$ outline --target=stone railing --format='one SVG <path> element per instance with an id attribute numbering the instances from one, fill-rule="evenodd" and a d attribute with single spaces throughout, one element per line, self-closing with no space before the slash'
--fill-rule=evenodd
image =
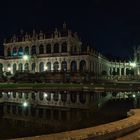
<path id="1" fill-rule="evenodd" d="M 18 138 L 15 140 L 85 140 L 89 139 L 96 140 L 101 140 L 114 139 L 127 134 L 140 128 L 140 109 L 133 109 L 135 110 L 130 110 L 128 114 L 129 117 L 125 119 L 121 120 L 106 124 L 100 125 L 99 126 L 82 129 L 65 132 L 57 133 L 55 134 L 45 135 L 30 137 L 22 138 Z"/>

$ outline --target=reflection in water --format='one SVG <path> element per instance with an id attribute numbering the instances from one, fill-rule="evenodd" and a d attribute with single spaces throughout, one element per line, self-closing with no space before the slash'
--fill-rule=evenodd
<path id="1" fill-rule="evenodd" d="M 0 139 L 9 138 L 28 136 L 64 131 L 81 128 L 97 125 L 102 123 L 106 123 L 112 121 L 126 117 L 126 113 L 129 109 L 133 107 L 133 99 L 131 98 L 120 99 L 116 98 L 109 93 L 102 93 L 98 94 L 94 93 L 74 92 L 54 92 L 56 93 L 50 92 L 51 93 L 45 92 L 1 92 L 0 95 L 0 123 L 1 123 L 0 128 Z M 97 102 L 103 100 L 108 101 L 100 110 L 96 111 L 94 109 L 93 103 L 97 103 Z"/>

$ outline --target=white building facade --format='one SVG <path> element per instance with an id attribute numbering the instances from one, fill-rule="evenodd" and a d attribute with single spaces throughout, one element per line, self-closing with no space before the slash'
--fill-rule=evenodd
<path id="1" fill-rule="evenodd" d="M 134 56 L 134 61 L 130 63 L 131 62 L 112 62 L 110 61 L 99 53 L 96 52 L 93 48 L 83 44 L 79 38 L 76 33 L 72 33 L 71 31 L 66 28 L 66 24 L 63 24 L 63 28 L 60 32 L 56 28 L 53 33 L 44 33 L 41 31 L 37 34 L 34 30 L 32 35 L 20 33 L 22 34 L 18 37 L 14 36 L 9 40 L 4 42 L 4 58 L 0 59 L 0 72 L 6 72 L 10 71 L 13 75 L 17 71 L 41 72 L 46 71 L 52 71 L 50 72 L 57 71 L 84 72 L 88 72 L 92 73 L 96 76 L 100 76 L 104 73 L 105 75 L 112 76 L 110 75 L 126 76 L 134 73 L 134 75 L 139 75 L 140 71 L 140 63 L 139 59 L 140 53 L 140 48 L 135 49 Z M 29 56 L 24 60 L 24 55 Z"/>

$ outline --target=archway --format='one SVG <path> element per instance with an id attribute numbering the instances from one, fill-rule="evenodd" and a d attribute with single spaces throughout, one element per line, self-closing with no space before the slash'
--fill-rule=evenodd
<path id="1" fill-rule="evenodd" d="M 18 56 L 23 56 L 23 48 L 21 46 L 18 51 Z"/>
<path id="2" fill-rule="evenodd" d="M 47 71 L 51 71 L 51 62 L 48 62 L 47 65 Z"/>
<path id="3" fill-rule="evenodd" d="M 59 63 L 58 62 L 54 62 L 53 67 L 54 71 L 58 71 L 59 69 Z"/>
<path id="4" fill-rule="evenodd" d="M 41 44 L 39 47 L 39 54 L 44 54 L 44 46 Z"/>
<path id="5" fill-rule="evenodd" d="M 44 70 L 44 63 L 42 62 L 40 62 L 39 67 L 39 72 L 43 72 Z"/>
<path id="6" fill-rule="evenodd" d="M 81 60 L 80 63 L 80 71 L 82 72 L 86 71 L 86 61 L 85 60 Z"/>
<path id="7" fill-rule="evenodd" d="M 62 61 L 61 67 L 61 71 L 67 71 L 67 62 L 66 61 Z"/>
<path id="8" fill-rule="evenodd" d="M 17 54 L 17 49 L 18 48 L 14 47 L 12 53 L 13 56 L 16 56 Z"/>
<path id="9" fill-rule="evenodd" d="M 29 47 L 27 45 L 25 48 L 25 55 L 29 55 Z"/>
<path id="10" fill-rule="evenodd" d="M 35 55 L 36 53 L 36 46 L 34 46 L 36 45 L 32 46 L 31 51 L 31 55 Z"/>
<path id="11" fill-rule="evenodd" d="M 18 66 L 18 70 L 21 71 L 23 70 L 23 64 L 21 62 Z"/>
<path id="12" fill-rule="evenodd" d="M 73 72 L 77 72 L 77 62 L 76 61 L 72 61 L 71 64 L 71 71 Z"/>
<path id="13" fill-rule="evenodd" d="M 47 54 L 51 53 L 51 44 L 47 44 L 46 47 L 46 53 L 49 53 Z"/>
<path id="14" fill-rule="evenodd" d="M 60 44 L 56 43 L 54 45 L 54 53 L 59 53 L 59 45 Z"/>
<path id="15" fill-rule="evenodd" d="M 27 71 L 29 71 L 29 64 L 27 62 L 24 66 L 24 70 Z"/>
<path id="16" fill-rule="evenodd" d="M 35 72 L 36 64 L 34 63 L 32 63 L 32 72 Z"/>
<path id="17" fill-rule="evenodd" d="M 15 62 L 13 65 L 13 74 L 17 73 L 16 72 L 17 66 Z"/>
<path id="18" fill-rule="evenodd" d="M 61 51 L 63 53 L 67 52 L 67 43 L 65 42 L 63 42 L 61 48 L 62 46 Z"/>

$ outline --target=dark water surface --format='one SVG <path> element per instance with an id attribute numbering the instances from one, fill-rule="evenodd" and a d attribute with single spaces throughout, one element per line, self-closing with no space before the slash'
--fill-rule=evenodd
<path id="1" fill-rule="evenodd" d="M 88 127 L 106 123 L 125 118 L 127 113 L 128 110 L 129 112 L 129 109 L 133 108 L 133 100 L 131 99 L 123 99 L 119 100 L 111 100 L 106 103 L 103 107 L 96 111 L 91 109 L 91 111 L 90 112 L 86 112 L 82 110 L 76 109 L 72 109 L 68 110 L 69 114 L 69 119 L 65 119 L 67 118 L 65 113 L 66 112 L 62 110 L 62 114 L 61 119 L 60 119 L 58 111 L 61 108 L 47 108 L 47 112 L 48 111 L 46 116 L 42 116 L 40 112 L 40 111 L 38 112 L 40 113 L 39 117 L 34 116 L 30 116 L 30 114 L 20 115 L 15 113 L 14 115 L 10 111 L 8 115 L 4 113 L 3 108 L 8 105 L 6 104 L 1 104 L 0 109 L 0 138 L 1 140 L 11 138 L 21 137 L 37 135 L 42 134 L 46 134 L 59 132 L 76 129 Z M 54 113 L 53 120 L 49 114 L 49 109 L 54 111 Z M 41 109 L 39 106 L 39 111 Z M 34 108 L 34 109 L 38 109 L 38 108 Z"/>

